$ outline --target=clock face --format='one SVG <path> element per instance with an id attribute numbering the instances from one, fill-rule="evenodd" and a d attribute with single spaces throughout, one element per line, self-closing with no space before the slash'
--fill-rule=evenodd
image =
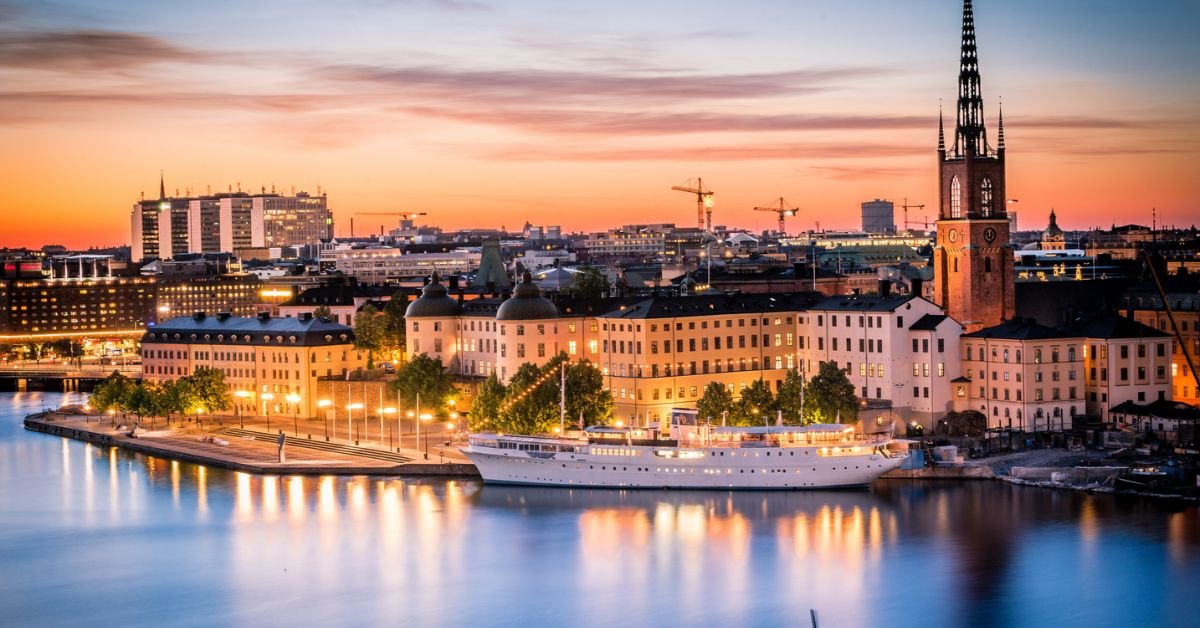
<path id="1" fill-rule="evenodd" d="M 958 237 L 957 229 L 950 229 L 947 233 L 947 237 L 949 242 L 953 243 L 957 241 Z"/>
<path id="2" fill-rule="evenodd" d="M 987 227 L 983 233 L 984 238 L 988 243 L 992 243 L 996 239 L 997 235 L 996 229 L 991 227 Z"/>

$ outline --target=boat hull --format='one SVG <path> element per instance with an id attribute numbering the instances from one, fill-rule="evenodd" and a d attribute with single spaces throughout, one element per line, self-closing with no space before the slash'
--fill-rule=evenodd
<path id="1" fill-rule="evenodd" d="M 603 456 L 562 453 L 547 457 L 536 457 L 486 448 L 467 447 L 463 451 L 476 466 L 485 482 L 491 484 L 596 488 L 752 490 L 812 490 L 863 487 L 902 463 L 903 457 L 887 457 L 876 452 L 834 457 L 819 456 L 813 449 L 707 450 L 704 457 L 693 459 L 655 459 L 650 451 L 635 456 Z"/>

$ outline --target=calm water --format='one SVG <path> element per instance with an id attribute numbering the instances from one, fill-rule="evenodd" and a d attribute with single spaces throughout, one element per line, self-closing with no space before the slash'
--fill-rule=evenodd
<path id="1" fill-rule="evenodd" d="M 1200 519 L 1196 509 L 1013 487 L 997 483 L 941 484 L 882 483 L 869 492 L 759 493 L 578 491 L 484 487 L 475 482 L 350 478 L 260 477 L 133 455 L 25 431 L 19 426 L 23 414 L 63 399 L 56 393 L 0 394 L 0 625 L 460 625 L 808 625 L 808 610 L 816 607 L 822 626 L 1200 626 Z"/>

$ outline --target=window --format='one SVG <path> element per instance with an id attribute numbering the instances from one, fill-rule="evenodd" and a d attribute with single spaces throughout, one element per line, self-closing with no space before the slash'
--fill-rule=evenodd
<path id="1" fill-rule="evenodd" d="M 981 214 L 985 217 L 992 216 L 993 196 L 993 186 L 990 178 L 984 178 L 981 184 L 981 200 L 980 204 L 981 210 Z"/>
<path id="2" fill-rule="evenodd" d="M 957 175 L 952 178 L 950 189 L 950 218 L 961 218 L 961 184 Z"/>

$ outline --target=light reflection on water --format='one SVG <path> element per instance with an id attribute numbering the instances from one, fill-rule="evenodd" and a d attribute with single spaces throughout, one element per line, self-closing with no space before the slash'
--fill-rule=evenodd
<path id="1" fill-rule="evenodd" d="M 32 393 L 0 396 L 0 591 L 0 617 L 5 625 L 56 623 L 231 625 L 291 624 L 414 625 L 612 624 L 753 625 L 804 624 L 809 608 L 817 608 L 824 626 L 899 626 L 1118 625 L 1194 626 L 1189 597 L 1200 574 L 1200 520 L 1195 509 L 1012 487 L 995 483 L 937 484 L 881 483 L 873 491 L 772 493 L 620 491 L 485 487 L 473 481 L 353 477 L 260 476 L 141 456 L 23 431 L 18 419 L 46 398 Z M 1137 595 L 1121 594 L 1124 584 L 1137 582 Z"/>

